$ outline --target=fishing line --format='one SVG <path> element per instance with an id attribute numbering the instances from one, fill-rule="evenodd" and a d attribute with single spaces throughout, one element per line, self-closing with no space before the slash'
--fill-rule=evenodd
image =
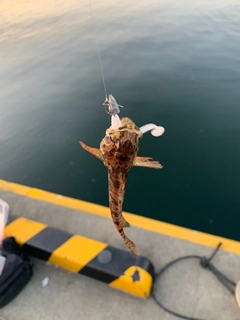
<path id="1" fill-rule="evenodd" d="M 105 95 L 107 100 L 107 92 L 105 80 L 103 68 L 101 56 L 101 54 L 97 37 L 96 28 L 96 22 L 94 16 L 92 7 L 91 0 L 89 0 L 89 4 L 91 15 L 93 25 L 95 41 L 96 42 L 96 46 L 99 60 L 101 72 L 102 78 L 104 89 Z"/>
<path id="2" fill-rule="evenodd" d="M 213 252 L 211 256 L 208 258 L 196 255 L 190 255 L 181 257 L 176 259 L 172 261 L 166 265 L 156 273 L 155 272 L 154 278 L 152 294 L 152 296 L 157 305 L 165 311 L 179 318 L 189 320 L 204 320 L 201 318 L 196 318 L 178 313 L 165 306 L 157 297 L 156 288 L 156 282 L 162 275 L 167 270 L 172 266 L 179 262 L 183 260 L 190 259 L 197 259 L 200 261 L 200 265 L 205 269 L 207 269 L 212 272 L 223 285 L 227 288 L 229 292 L 233 295 L 235 294 L 236 283 L 230 279 L 214 266 L 211 262 L 211 261 L 218 251 L 222 243 L 219 243 L 217 247 Z M 237 304 L 238 303 L 238 299 L 236 295 Z"/>

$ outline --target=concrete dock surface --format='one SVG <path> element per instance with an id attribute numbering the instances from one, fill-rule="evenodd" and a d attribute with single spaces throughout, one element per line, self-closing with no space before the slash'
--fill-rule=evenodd
<path id="1" fill-rule="evenodd" d="M 120 320 L 126 319 L 137 320 L 173 320 L 178 318 L 167 313 L 157 306 L 152 297 L 142 299 L 110 287 L 104 283 L 78 274 L 72 273 L 43 261 L 33 258 L 34 264 L 34 274 L 30 282 L 16 298 L 8 305 L 0 310 L 0 320 L 97 320 L 109 319 Z M 157 283 L 158 297 L 165 306 L 177 312 L 191 317 L 208 320 L 240 320 L 240 312 L 234 297 L 216 278 L 211 272 L 202 268 L 197 260 L 192 259 L 180 262 L 164 273 Z M 81 211 L 72 209 L 0 189 L 0 197 L 10 205 L 10 215 L 21 216 L 41 222 L 53 227 L 101 241 L 122 249 L 127 250 L 123 242 L 110 219 Z M 149 259 L 154 265 L 156 271 L 172 260 L 182 256 L 194 254 L 207 257 L 212 254 L 213 248 L 132 226 L 126 233 L 138 246 L 141 254 Z M 214 258 L 213 264 L 227 276 L 236 282 L 240 279 L 240 255 L 220 250 Z M 49 277 L 49 282 L 46 287 L 42 287 L 42 280 Z"/>

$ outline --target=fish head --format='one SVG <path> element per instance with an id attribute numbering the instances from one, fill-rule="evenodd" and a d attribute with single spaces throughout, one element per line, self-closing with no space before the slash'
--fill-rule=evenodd
<path id="1" fill-rule="evenodd" d="M 141 131 L 130 118 L 121 118 L 121 127 L 117 128 L 111 127 L 106 130 L 106 134 L 102 141 L 101 140 L 100 149 L 103 157 L 104 163 L 107 167 L 124 167 L 129 168 L 133 165 L 133 161 L 137 154 L 139 147 L 139 139 L 143 135 Z"/>

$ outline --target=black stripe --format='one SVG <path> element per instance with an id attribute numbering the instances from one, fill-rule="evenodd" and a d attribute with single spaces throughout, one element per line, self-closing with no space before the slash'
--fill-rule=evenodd
<path id="1" fill-rule="evenodd" d="M 115 280 L 119 278 L 129 267 L 134 266 L 138 266 L 145 270 L 153 277 L 154 271 L 153 266 L 149 260 L 144 257 L 140 256 L 135 256 L 130 252 L 119 249 L 109 246 L 103 250 L 100 254 L 93 259 L 82 269 L 78 273 L 88 276 L 106 283 L 110 283 Z M 133 281 L 136 281 L 136 274 L 134 271 L 133 276 Z M 109 258 L 104 259 L 104 255 Z"/>
<path id="2" fill-rule="evenodd" d="M 79 273 L 93 278 L 99 280 L 108 284 L 117 279 L 131 266 L 138 266 L 145 270 L 153 277 L 154 273 L 154 269 L 152 263 L 147 258 L 140 256 L 134 256 L 131 252 L 119 249 L 109 246 L 107 246 L 104 250 L 88 263 L 84 268 L 79 271 Z M 63 231 L 48 227 L 37 234 L 23 245 L 24 252 L 39 259 L 48 260 L 52 253 L 59 247 L 71 238 L 74 235 Z M 138 271 L 135 269 L 132 275 L 133 282 L 137 281 L 141 281 Z M 11 220 L 11 221 L 15 220 L 15 217 Z"/>
<path id="3" fill-rule="evenodd" d="M 24 252 L 30 255 L 43 260 L 48 260 L 52 253 L 59 247 L 72 237 L 72 234 L 59 230 L 53 228 L 47 227 L 25 243 L 22 247 Z"/>

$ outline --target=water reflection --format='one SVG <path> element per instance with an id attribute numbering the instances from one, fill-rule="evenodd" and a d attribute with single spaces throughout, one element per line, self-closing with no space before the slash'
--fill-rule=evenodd
<path id="1" fill-rule="evenodd" d="M 96 34 L 100 45 L 108 92 L 113 94 L 119 103 L 125 106 L 120 115 L 130 117 L 140 126 L 149 122 L 161 123 L 166 129 L 166 133 L 159 141 L 147 134 L 140 144 L 140 155 L 153 157 L 160 160 L 165 168 L 159 173 L 135 167 L 130 173 L 124 209 L 162 220 L 238 239 L 237 221 L 240 202 L 237 192 L 240 186 L 239 157 L 239 120 L 240 82 L 239 29 L 240 7 L 236 1 L 180 1 L 116 1 L 92 1 L 96 23 Z M 77 140 L 82 140 L 93 146 L 98 146 L 110 122 L 101 105 L 104 95 L 88 1 L 65 1 L 2 0 L 0 4 L 0 46 L 0 97 L 1 101 L 0 124 L 0 178 L 37 187 L 78 198 L 107 205 L 107 173 L 102 164 L 81 150 Z"/>

